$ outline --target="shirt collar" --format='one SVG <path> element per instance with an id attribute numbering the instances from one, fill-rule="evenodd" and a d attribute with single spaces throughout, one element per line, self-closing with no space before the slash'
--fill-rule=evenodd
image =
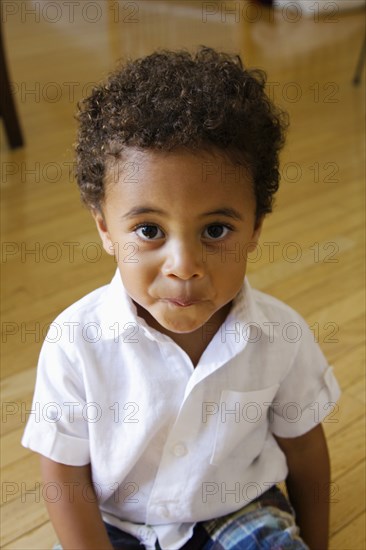
<path id="1" fill-rule="evenodd" d="M 235 323 L 239 323 L 241 332 L 247 327 L 255 327 L 258 331 L 262 331 L 269 335 L 269 326 L 268 319 L 258 304 L 256 298 L 255 293 L 250 284 L 247 277 L 245 277 L 242 287 L 234 299 L 232 307 L 224 323 L 227 325 L 234 327 Z"/>
<path id="2" fill-rule="evenodd" d="M 138 332 L 141 331 L 151 340 L 166 341 L 171 339 L 149 326 L 143 318 L 138 315 L 136 306 L 124 287 L 118 267 L 115 274 L 107 288 L 104 302 L 102 305 L 102 317 L 101 322 L 104 328 L 103 333 L 111 338 L 115 338 L 126 333 L 131 333 L 131 329 L 135 328 L 134 333 L 138 336 Z"/>
<path id="3" fill-rule="evenodd" d="M 142 330 L 147 338 L 163 342 L 172 341 L 169 337 L 149 326 L 143 318 L 138 315 L 136 306 L 124 287 L 118 267 L 115 274 L 107 288 L 105 299 L 101 305 L 102 311 L 102 319 L 101 319 L 103 334 L 112 338 L 125 333 L 131 333 L 132 328 L 137 327 L 138 331 Z M 268 334 L 269 332 L 268 320 L 256 302 L 254 293 L 246 277 L 243 284 L 233 301 L 232 307 L 222 327 L 227 331 L 240 331 L 241 336 L 244 330 L 249 330 L 249 327 L 255 327 L 258 331 L 262 331 Z"/>

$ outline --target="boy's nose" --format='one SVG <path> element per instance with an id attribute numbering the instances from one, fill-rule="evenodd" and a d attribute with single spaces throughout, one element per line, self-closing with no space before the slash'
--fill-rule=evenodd
<path id="1" fill-rule="evenodd" d="M 162 270 L 165 276 L 181 278 L 183 280 L 188 280 L 192 278 L 202 278 L 204 275 L 204 266 L 202 246 L 203 245 L 194 243 L 190 244 L 186 243 L 172 243 L 168 251 Z"/>

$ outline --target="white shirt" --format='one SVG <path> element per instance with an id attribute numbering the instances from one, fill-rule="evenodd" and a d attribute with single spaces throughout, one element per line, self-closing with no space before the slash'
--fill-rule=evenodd
<path id="1" fill-rule="evenodd" d="M 339 397 L 340 391 L 333 373 L 305 321 L 288 306 L 272 297 L 252 289 L 246 279 L 225 321 L 208 345 L 195 368 L 187 354 L 169 337 L 150 327 L 137 313 L 135 306 L 125 290 L 118 269 L 111 283 L 92 292 L 61 313 L 51 325 L 40 355 L 33 406 L 22 441 L 23 445 L 57 462 L 79 466 L 91 463 L 93 480 L 103 519 L 140 539 L 147 548 L 153 548 L 157 537 L 163 550 L 180 548 L 191 536 L 196 522 L 221 516 L 241 508 L 287 475 L 286 459 L 272 434 L 289 438 L 299 436 L 312 429 L 332 410 L 331 406 Z M 59 491 L 71 489 L 59 486 Z"/>

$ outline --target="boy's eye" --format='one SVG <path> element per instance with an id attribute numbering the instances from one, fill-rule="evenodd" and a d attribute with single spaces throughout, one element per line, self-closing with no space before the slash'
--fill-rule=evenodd
<path id="1" fill-rule="evenodd" d="M 205 232 L 203 233 L 207 233 L 208 237 L 211 239 L 218 239 L 223 237 L 226 236 L 230 229 L 229 227 L 222 224 L 213 224 L 206 228 Z"/>
<path id="2" fill-rule="evenodd" d="M 146 224 L 140 226 L 135 229 L 136 234 L 142 239 L 146 240 L 150 240 L 162 238 L 164 236 L 162 232 L 157 225 Z"/>

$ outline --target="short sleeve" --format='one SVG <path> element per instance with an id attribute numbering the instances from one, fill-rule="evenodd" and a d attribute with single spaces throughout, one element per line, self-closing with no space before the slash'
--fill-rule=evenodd
<path id="1" fill-rule="evenodd" d="M 333 410 L 340 396 L 340 389 L 333 372 L 333 368 L 329 366 L 326 359 L 307 324 L 301 317 L 297 316 L 296 320 L 299 330 L 298 348 L 290 367 L 287 371 L 273 400 L 270 412 L 270 425 L 272 433 L 280 437 L 289 438 L 301 436 L 315 427 Z M 290 347 L 294 343 L 288 343 Z"/>
<path id="2" fill-rule="evenodd" d="M 55 461 L 69 465 L 81 466 L 90 463 L 90 457 L 87 419 L 83 415 L 85 404 L 85 392 L 83 386 L 83 379 L 75 361 L 69 359 L 60 342 L 48 342 L 46 338 L 41 351 L 38 364 L 36 383 L 32 406 L 24 433 L 21 441 L 22 445 Z"/>

